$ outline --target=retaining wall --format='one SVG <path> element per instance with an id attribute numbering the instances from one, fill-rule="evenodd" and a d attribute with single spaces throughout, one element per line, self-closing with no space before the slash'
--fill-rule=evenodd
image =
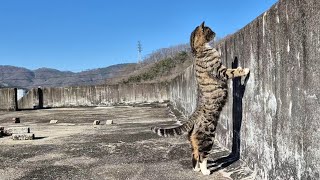
<path id="1" fill-rule="evenodd" d="M 168 101 L 168 88 L 166 84 L 151 84 L 134 84 L 112 85 L 87 86 L 83 86 L 69 87 L 32 89 L 22 98 L 18 101 L 19 109 L 31 109 L 41 107 L 47 108 L 54 107 L 68 107 L 91 106 L 108 106 L 120 104 L 150 103 L 155 102 L 161 102 Z"/>
<path id="2" fill-rule="evenodd" d="M 248 25 L 219 44 L 216 48 L 221 52 L 223 63 L 230 67 L 239 65 L 250 68 L 251 72 L 247 84 L 243 85 L 244 79 L 236 79 L 229 82 L 229 100 L 221 116 L 217 131 L 217 138 L 220 143 L 232 150 L 230 157 L 237 158 L 239 157 L 247 162 L 252 169 L 257 173 L 257 179 L 320 179 L 320 89 L 320 0 L 281 0 L 270 9 Z M 191 67 L 175 86 L 180 88 L 173 88 L 171 94 L 180 94 L 178 99 L 173 96 L 171 100 L 179 104 L 179 108 L 184 107 L 186 112 L 190 114 L 194 108 L 195 101 L 190 99 L 190 95 L 185 92 L 181 93 L 180 87 L 184 87 L 187 81 L 193 82 L 195 77 L 189 77 Z M 189 91 L 196 93 L 195 88 Z M 189 80 L 182 79 L 188 76 Z"/>
<path id="3" fill-rule="evenodd" d="M 174 107 L 176 108 L 188 117 L 193 112 L 196 107 L 197 99 L 197 83 L 195 77 L 194 66 L 189 66 L 184 72 L 184 73 L 178 76 L 170 82 L 169 91 L 170 100 Z"/>
<path id="4" fill-rule="evenodd" d="M 17 89 L 15 88 L 0 88 L 0 110 L 6 110 L 13 111 L 17 109 Z"/>
<path id="5" fill-rule="evenodd" d="M 18 109 L 22 110 L 25 109 L 33 109 L 42 108 L 42 92 L 41 88 L 34 88 L 30 90 L 29 90 L 23 97 L 18 100 Z"/>

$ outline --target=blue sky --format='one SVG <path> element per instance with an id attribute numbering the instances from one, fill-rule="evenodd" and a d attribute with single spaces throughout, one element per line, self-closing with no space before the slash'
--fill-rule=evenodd
<path id="1" fill-rule="evenodd" d="M 0 65 L 10 65 L 35 69 L 42 67 L 54 68 L 61 70 L 68 70 L 77 72 L 83 70 L 108 66 L 121 63 L 136 62 L 137 58 L 137 41 L 141 41 L 143 48 L 142 54 L 146 55 L 157 49 L 188 42 L 191 31 L 204 20 L 220 37 L 233 33 L 243 27 L 272 6 L 277 0 L 225 0 L 221 1 L 205 0 L 98 0 L 0 0 Z"/>

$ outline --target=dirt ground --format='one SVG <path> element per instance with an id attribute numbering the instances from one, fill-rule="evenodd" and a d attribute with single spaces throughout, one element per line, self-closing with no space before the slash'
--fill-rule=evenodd
<path id="1" fill-rule="evenodd" d="M 11 180 L 15 179 L 24 180 L 36 179 L 43 180 L 59 179 L 63 180 L 70 179 L 78 180 L 83 179 L 93 179 L 120 180 L 165 179 L 174 180 L 179 179 L 183 180 L 208 179 L 222 180 L 227 179 L 254 179 L 254 173 L 240 161 L 233 163 L 225 168 L 221 158 L 229 155 L 229 152 L 217 146 L 211 151 L 209 167 L 212 171 L 212 175 L 204 176 L 198 172 L 192 171 L 190 149 L 186 136 L 167 138 L 159 137 L 150 131 L 151 126 L 171 125 L 175 123 L 169 109 L 164 106 L 160 107 L 124 107 L 64 108 L 9 112 L 0 111 L 0 126 L 8 127 L 19 126 L 28 126 L 35 135 L 36 139 L 23 141 L 13 140 L 8 136 L 0 138 L 0 180 Z M 12 123 L 12 117 L 20 117 L 22 123 L 16 124 Z M 102 125 L 92 125 L 94 120 L 100 120 Z M 113 120 L 114 124 L 110 125 L 105 124 L 106 120 Z M 58 120 L 58 124 L 49 124 L 50 120 Z"/>

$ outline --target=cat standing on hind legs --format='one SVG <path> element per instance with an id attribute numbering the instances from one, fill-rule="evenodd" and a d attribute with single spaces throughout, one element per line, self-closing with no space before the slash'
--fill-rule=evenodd
<path id="1" fill-rule="evenodd" d="M 168 129 L 155 127 L 151 129 L 159 135 L 165 137 L 184 134 L 183 133 L 188 131 L 189 138 L 192 148 L 192 159 L 193 169 L 196 171 L 200 171 L 205 175 L 209 175 L 211 171 L 207 169 L 207 157 L 213 145 L 216 128 L 221 111 L 227 100 L 228 93 L 227 88 L 227 80 L 230 79 L 247 75 L 250 72 L 248 68 L 243 69 L 239 67 L 236 69 L 228 69 L 222 64 L 219 52 L 210 46 L 209 42 L 215 38 L 215 33 L 203 23 L 192 32 L 190 39 L 190 44 L 194 59 L 195 73 L 198 86 L 198 100 L 196 109 L 187 121 L 183 124 L 177 127 Z"/>

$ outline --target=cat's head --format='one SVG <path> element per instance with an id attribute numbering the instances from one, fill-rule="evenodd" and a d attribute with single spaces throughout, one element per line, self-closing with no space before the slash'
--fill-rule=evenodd
<path id="1" fill-rule="evenodd" d="M 215 38 L 215 32 L 212 31 L 209 27 L 205 26 L 205 22 L 203 22 L 199 27 L 198 25 L 192 33 L 190 39 L 190 43 L 191 49 L 194 55 L 199 49 L 205 48 L 204 47 L 205 45 Z"/>

